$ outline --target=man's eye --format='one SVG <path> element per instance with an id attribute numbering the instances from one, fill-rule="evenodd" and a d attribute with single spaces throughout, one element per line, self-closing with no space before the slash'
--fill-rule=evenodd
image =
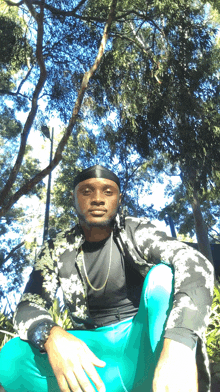
<path id="1" fill-rule="evenodd" d="M 107 196 L 110 196 L 114 193 L 110 190 L 106 190 L 105 193 Z"/>
<path id="2" fill-rule="evenodd" d="M 90 189 L 87 189 L 83 190 L 82 194 L 83 192 L 83 195 L 88 195 L 92 192 L 91 191 Z"/>

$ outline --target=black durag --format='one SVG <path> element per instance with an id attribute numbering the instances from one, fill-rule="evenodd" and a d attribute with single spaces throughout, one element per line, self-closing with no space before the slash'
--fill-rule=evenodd
<path id="1" fill-rule="evenodd" d="M 74 180 L 73 186 L 74 188 L 81 182 L 88 179 L 93 178 L 103 178 L 108 179 L 114 181 L 118 186 L 120 190 L 120 183 L 119 179 L 113 172 L 106 168 L 100 165 L 95 165 L 93 166 L 88 168 L 84 170 L 77 175 Z"/>

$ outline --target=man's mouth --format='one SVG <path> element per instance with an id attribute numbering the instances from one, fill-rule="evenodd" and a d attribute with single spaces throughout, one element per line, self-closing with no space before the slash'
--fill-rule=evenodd
<path id="1" fill-rule="evenodd" d="M 92 209 L 89 210 L 90 214 L 97 215 L 104 215 L 102 214 L 106 213 L 107 210 L 103 209 L 96 208 Z"/>

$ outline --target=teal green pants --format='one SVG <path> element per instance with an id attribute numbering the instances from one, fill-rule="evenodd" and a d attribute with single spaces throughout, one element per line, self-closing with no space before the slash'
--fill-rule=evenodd
<path id="1" fill-rule="evenodd" d="M 135 317 L 118 323 L 88 331 L 68 331 L 73 335 L 84 341 L 97 357 L 106 362 L 106 366 L 102 368 L 96 368 L 106 387 L 106 392 L 151 392 L 155 368 L 159 358 L 163 343 L 163 337 L 166 321 L 172 306 L 173 274 L 170 267 L 161 264 L 152 268 L 145 279 L 138 312 Z M 46 354 L 40 354 L 38 349 L 17 337 L 9 341 L 0 352 L 0 382 L 7 392 L 59 392 L 59 388 Z"/>

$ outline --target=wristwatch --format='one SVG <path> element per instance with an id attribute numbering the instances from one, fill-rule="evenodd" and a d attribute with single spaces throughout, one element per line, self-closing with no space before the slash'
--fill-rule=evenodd
<path id="1" fill-rule="evenodd" d="M 40 323 L 28 333 L 28 339 L 35 347 L 39 349 L 41 353 L 45 353 L 46 351 L 44 347 L 44 345 L 46 342 L 50 334 L 51 329 L 55 326 L 57 326 L 57 324 L 51 320 L 44 320 L 44 321 Z"/>

